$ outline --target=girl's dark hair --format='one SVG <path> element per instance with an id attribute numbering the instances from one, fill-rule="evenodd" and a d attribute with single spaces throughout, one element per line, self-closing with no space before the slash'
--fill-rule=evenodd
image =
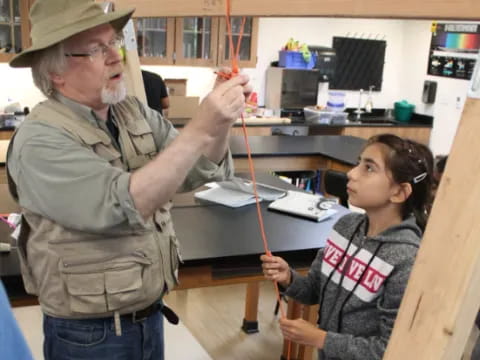
<path id="1" fill-rule="evenodd" d="M 394 181 L 399 184 L 404 183 L 410 183 L 412 187 L 412 193 L 403 205 L 402 212 L 403 219 L 413 213 L 420 228 L 424 231 L 432 203 L 432 187 L 434 182 L 433 173 L 434 159 L 432 154 L 428 147 L 422 144 L 390 134 L 379 134 L 371 137 L 367 142 L 366 146 L 378 143 L 383 144 L 393 150 L 385 155 L 385 159 L 386 167 L 391 171 Z"/>

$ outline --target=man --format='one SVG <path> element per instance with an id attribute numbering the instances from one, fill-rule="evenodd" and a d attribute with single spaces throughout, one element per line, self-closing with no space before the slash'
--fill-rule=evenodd
<path id="1" fill-rule="evenodd" d="M 247 77 L 241 75 L 228 81 L 217 80 L 215 88 L 201 103 L 198 113 L 179 134 L 162 116 L 134 98 L 125 96 L 122 59 L 119 50 L 123 42 L 118 35 L 134 11 L 127 10 L 106 14 L 91 0 L 36 0 L 30 12 L 32 47 L 17 55 L 9 64 L 14 67 L 32 67 L 34 82 L 49 99 L 33 109 L 12 139 L 7 160 L 10 189 L 22 208 L 22 224 L 18 242 L 18 251 L 26 290 L 37 295 L 44 314 L 45 359 L 163 359 L 162 295 L 177 285 L 178 247 L 170 216 L 171 199 L 176 191 L 191 189 L 207 181 L 233 176 L 232 159 L 227 147 L 229 129 L 243 110 L 245 94 L 250 92 Z"/>
<path id="2" fill-rule="evenodd" d="M 141 71 L 148 105 L 151 108 L 158 111 L 159 113 L 163 115 L 163 110 L 168 108 L 170 103 L 167 88 L 161 76 L 155 73 L 144 70 Z"/>

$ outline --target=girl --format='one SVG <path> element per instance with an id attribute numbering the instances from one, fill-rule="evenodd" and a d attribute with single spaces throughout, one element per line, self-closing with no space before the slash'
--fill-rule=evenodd
<path id="1" fill-rule="evenodd" d="M 261 255 L 263 270 L 266 279 L 274 280 L 286 288 L 286 295 L 304 304 L 320 304 L 318 327 L 302 319 L 280 319 L 280 326 L 284 337 L 295 342 L 313 346 L 319 348 L 319 359 L 381 359 L 385 351 L 420 242 L 431 200 L 433 156 L 426 146 L 388 134 L 370 137 L 359 159 L 358 165 L 349 172 L 347 188 L 350 203 L 365 210 L 365 214 L 351 213 L 341 218 L 335 225 L 324 248 L 320 249 L 306 277 L 299 275 L 280 257 Z"/>

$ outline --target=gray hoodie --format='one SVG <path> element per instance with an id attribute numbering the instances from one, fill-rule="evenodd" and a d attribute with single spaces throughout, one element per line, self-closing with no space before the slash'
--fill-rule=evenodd
<path id="1" fill-rule="evenodd" d="M 418 249 L 422 233 L 413 216 L 373 237 L 367 237 L 368 220 L 365 214 L 352 213 L 341 218 L 335 225 L 328 239 L 325 248 L 319 250 L 307 276 L 302 276 L 293 271 L 292 283 L 286 290 L 287 295 L 304 304 L 320 304 L 319 327 L 327 332 L 324 348 L 319 353 L 319 360 L 332 360 L 336 359 L 349 360 L 366 360 L 381 359 L 385 351 Z"/>

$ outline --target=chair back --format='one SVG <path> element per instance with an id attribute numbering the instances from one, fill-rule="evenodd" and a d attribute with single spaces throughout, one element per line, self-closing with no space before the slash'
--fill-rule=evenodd
<path id="1" fill-rule="evenodd" d="M 324 185 L 324 191 L 328 194 L 339 198 L 339 201 L 342 206 L 348 207 L 348 200 L 347 185 L 348 179 L 346 173 L 334 170 L 326 170 L 323 177 Z"/>

